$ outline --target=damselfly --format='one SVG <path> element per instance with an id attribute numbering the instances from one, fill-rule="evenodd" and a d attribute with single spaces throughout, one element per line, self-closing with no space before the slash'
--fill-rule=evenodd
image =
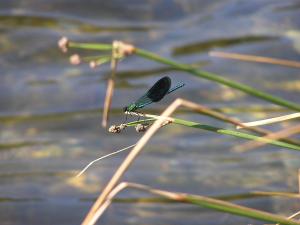
<path id="1" fill-rule="evenodd" d="M 144 95 L 134 102 L 123 108 L 124 112 L 135 112 L 139 109 L 143 108 L 151 103 L 160 101 L 165 95 L 169 94 L 185 85 L 184 83 L 180 83 L 175 86 L 176 87 L 171 88 L 171 80 L 167 75 L 156 82 Z"/>

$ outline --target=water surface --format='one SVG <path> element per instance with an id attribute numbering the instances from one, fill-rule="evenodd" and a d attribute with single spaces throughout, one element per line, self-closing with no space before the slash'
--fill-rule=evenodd
<path id="1" fill-rule="evenodd" d="M 57 49 L 56 42 L 62 35 L 78 41 L 109 43 L 113 40 L 122 40 L 178 61 L 203 65 L 203 69 L 214 72 L 292 101 L 299 102 L 299 70 L 286 67 L 212 58 L 207 53 L 213 50 L 251 54 L 295 60 L 299 60 L 299 23 L 300 7 L 297 1 L 256 0 L 248 1 L 192 1 L 122 1 L 118 0 L 106 1 L 40 1 L 28 0 L 24 1 L 0 1 L 0 44 L 1 48 L 0 67 L 0 194 L 0 214 L 1 224 L 18 225 L 79 224 L 97 196 L 127 153 L 122 154 L 94 165 L 81 179 L 73 179 L 74 173 L 99 156 L 135 143 L 141 135 L 129 130 L 119 135 L 110 134 L 101 128 L 101 113 L 109 70 L 108 65 L 93 71 L 85 64 L 74 67 L 68 64 L 68 58 Z M 153 138 L 138 159 L 126 174 L 124 180 L 145 184 L 174 191 L 208 195 L 236 194 L 254 190 L 297 191 L 298 153 L 274 147 L 265 147 L 249 153 L 239 154 L 229 151 L 233 146 L 244 142 L 230 137 L 222 137 L 204 131 L 194 130 L 174 125 L 166 127 Z M 174 82 L 185 81 L 186 87 L 148 108 L 150 112 L 159 113 L 177 97 L 185 98 L 226 112 L 245 121 L 280 115 L 288 112 L 272 105 L 208 81 L 179 72 L 174 72 L 162 65 L 136 57 L 131 57 L 121 62 L 112 105 L 111 124 L 123 121 L 122 108 L 146 90 L 161 76 L 169 75 Z M 102 224 L 261 224 L 255 221 L 212 211 L 179 204 L 172 205 L 116 203 L 112 205 L 101 219 Z M 261 198 L 242 200 L 241 204 L 276 213 L 291 214 L 299 209 L 299 203 L 282 199 Z M 218 126 L 227 126 L 219 122 L 184 110 L 176 114 L 180 118 L 195 120 Z M 143 192 L 125 191 L 119 197 L 143 196 Z M 274 130 L 293 124 L 289 122 L 282 125 L 268 127 Z"/>

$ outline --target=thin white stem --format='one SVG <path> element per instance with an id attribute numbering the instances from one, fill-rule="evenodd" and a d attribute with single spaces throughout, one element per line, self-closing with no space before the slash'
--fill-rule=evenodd
<path id="1" fill-rule="evenodd" d="M 273 123 L 280 122 L 291 119 L 298 118 L 300 117 L 300 113 L 294 113 L 292 114 L 286 115 L 272 118 L 261 120 L 251 122 L 243 123 L 242 124 L 247 127 L 259 126 L 262 125 L 269 124 Z M 238 126 L 235 128 L 240 129 L 244 127 Z"/>
<path id="2" fill-rule="evenodd" d="M 273 64 L 292 67 L 299 68 L 300 68 L 300 62 L 298 61 L 293 61 L 289 60 L 272 58 L 268 57 L 264 57 L 260 56 L 243 54 L 232 53 L 216 51 L 212 51 L 208 53 L 211 56 L 225 58 L 234 59 L 243 61 L 256 62 L 272 64 Z"/>
<path id="3" fill-rule="evenodd" d="M 119 153 L 129 149 L 135 146 L 137 144 L 132 144 L 134 145 L 131 145 L 122 149 L 116 151 L 103 156 L 92 161 L 81 170 L 76 176 L 77 177 L 81 176 L 90 166 L 96 162 L 108 157 Z"/>
<path id="4" fill-rule="evenodd" d="M 300 133 L 300 124 L 297 124 L 299 125 L 289 127 L 285 129 L 281 130 L 277 132 L 270 133 L 262 137 L 272 140 L 278 140 L 284 138 Z M 243 152 L 256 148 L 260 147 L 268 143 L 264 142 L 261 142 L 253 140 L 251 141 L 249 141 L 244 144 L 240 145 L 234 147 L 233 150 L 237 152 Z"/>

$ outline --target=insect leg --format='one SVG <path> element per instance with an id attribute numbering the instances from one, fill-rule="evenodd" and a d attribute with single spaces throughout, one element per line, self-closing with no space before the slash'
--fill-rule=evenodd
<path id="1" fill-rule="evenodd" d="M 125 115 L 125 119 L 122 124 L 125 124 L 127 122 L 128 116 L 127 112 L 125 112 L 126 116 Z"/>
<path id="2" fill-rule="evenodd" d="M 137 121 L 141 120 L 140 119 L 140 112 L 137 112 L 138 116 L 138 120 Z"/>

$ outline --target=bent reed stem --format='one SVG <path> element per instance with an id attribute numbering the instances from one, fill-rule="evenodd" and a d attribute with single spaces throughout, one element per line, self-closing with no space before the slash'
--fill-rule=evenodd
<path id="1" fill-rule="evenodd" d="M 158 119 L 163 119 L 171 121 L 174 124 L 182 125 L 185 126 L 204 130 L 225 135 L 232 136 L 240 138 L 245 139 L 256 141 L 268 144 L 286 148 L 293 150 L 300 151 L 300 146 L 296 144 L 289 143 L 284 141 L 276 140 L 271 139 L 266 137 L 261 137 L 256 135 L 238 131 L 216 127 L 209 125 L 201 123 L 185 120 L 172 117 L 162 117 L 157 115 L 145 114 L 144 113 L 144 117 L 148 118 L 152 118 L 140 121 L 134 121 L 127 124 L 125 125 L 129 126 L 133 126 L 137 124 L 146 122 L 150 121 L 152 122 Z"/>

